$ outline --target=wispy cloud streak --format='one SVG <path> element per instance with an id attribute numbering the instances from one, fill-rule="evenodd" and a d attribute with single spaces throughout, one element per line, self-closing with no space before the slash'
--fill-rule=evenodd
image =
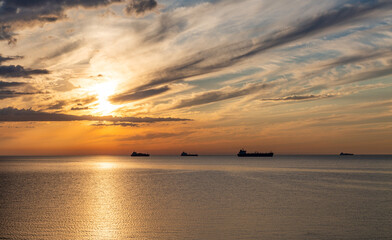
<path id="1" fill-rule="evenodd" d="M 32 75 L 49 74 L 49 71 L 45 69 L 26 69 L 22 66 L 18 65 L 11 65 L 7 66 L 0 66 L 0 77 L 14 78 L 19 77 L 28 78 L 32 76 Z"/>
<path id="2" fill-rule="evenodd" d="M 227 88 L 205 92 L 200 94 L 198 94 L 191 98 L 182 99 L 178 103 L 174 105 L 173 109 L 178 109 L 182 108 L 195 106 L 212 103 L 239 97 L 244 96 L 264 90 L 264 89 L 272 87 L 275 84 L 267 84 L 261 83 L 263 84 L 249 84 L 239 89 Z"/>
<path id="3" fill-rule="evenodd" d="M 328 95 L 296 95 L 279 98 L 265 99 L 262 100 L 267 101 L 297 101 L 310 100 L 314 100 L 318 99 L 334 97 L 334 95 L 330 95 L 330 94 Z"/>
<path id="4" fill-rule="evenodd" d="M 20 56 L 7 56 L 5 57 L 0 54 L 0 65 L 4 62 L 18 59 L 22 59 L 24 57 Z"/>
<path id="5" fill-rule="evenodd" d="M 85 115 L 81 116 L 66 114 L 56 113 L 52 113 L 37 111 L 30 109 L 18 109 L 9 107 L 7 108 L 0 109 L 0 122 L 21 122 L 30 121 L 34 122 L 47 121 L 98 121 L 123 122 L 147 123 L 162 122 L 190 121 L 190 119 L 172 118 L 163 118 L 141 117 L 143 118 L 135 117 L 125 117 L 103 116 L 97 116 Z"/>
<path id="6" fill-rule="evenodd" d="M 122 93 L 122 95 L 132 94 L 138 91 L 144 91 L 158 85 L 179 81 L 192 77 L 199 76 L 229 67 L 271 49 L 317 34 L 334 27 L 338 27 L 348 23 L 364 19 L 369 15 L 378 11 L 387 11 L 391 9 L 392 3 L 388 1 L 372 1 L 370 2 L 352 5 L 345 5 L 341 7 L 328 10 L 314 17 L 303 20 L 291 28 L 277 31 L 253 41 L 247 41 L 221 46 L 196 53 L 178 61 L 180 63 L 160 70 L 147 76 L 147 79 L 151 79 L 146 83 L 129 91 Z M 345 60 L 350 62 L 350 59 Z"/>
<path id="7" fill-rule="evenodd" d="M 166 92 L 171 89 L 167 86 L 164 86 L 164 87 L 153 89 L 144 90 L 140 91 L 137 91 L 129 93 L 124 93 L 116 95 L 110 97 L 110 101 L 116 103 L 121 103 L 125 102 L 134 101 L 147 98 L 150 97 Z"/>

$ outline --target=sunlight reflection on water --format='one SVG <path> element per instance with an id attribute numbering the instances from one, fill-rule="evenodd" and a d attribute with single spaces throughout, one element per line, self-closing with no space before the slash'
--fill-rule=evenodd
<path id="1" fill-rule="evenodd" d="M 116 164 L 112 162 L 100 162 L 96 163 L 96 164 L 99 169 L 110 169 L 116 167 Z"/>
<path id="2" fill-rule="evenodd" d="M 82 157 L 0 157 L 0 239 L 218 239 L 366 239 L 381 239 L 391 237 L 392 195 L 392 161 L 391 156 L 342 160 L 334 157 L 277 157 L 273 159 L 254 159 L 240 160 L 234 157 L 200 157 L 196 158 L 164 157 L 139 158 L 104 156 Z"/>

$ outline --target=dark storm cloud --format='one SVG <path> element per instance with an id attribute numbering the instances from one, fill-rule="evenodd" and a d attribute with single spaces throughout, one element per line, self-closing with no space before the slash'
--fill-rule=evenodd
<path id="1" fill-rule="evenodd" d="M 0 65 L 4 62 L 14 60 L 24 58 L 21 56 L 9 56 L 3 57 L 0 53 Z"/>
<path id="2" fill-rule="evenodd" d="M 44 69 L 26 69 L 23 67 L 19 65 L 11 65 L 7 66 L 0 66 L 0 77 L 12 77 L 10 78 L 17 77 L 21 77 L 28 78 L 32 75 L 48 74 L 49 72 L 48 70 Z"/>
<path id="3" fill-rule="evenodd" d="M 157 2 L 154 0 L 130 0 L 125 9 L 124 10 L 127 15 L 138 16 L 142 16 L 148 12 L 149 12 L 156 8 L 157 6 Z"/>
<path id="4" fill-rule="evenodd" d="M 199 94 L 191 98 L 181 100 L 180 102 L 173 107 L 173 109 L 177 109 L 181 108 L 207 104 L 234 98 L 248 95 L 254 93 L 258 92 L 265 89 L 273 86 L 273 84 L 249 84 L 249 85 L 239 89 L 233 89 L 227 90 L 223 89 L 219 90 L 215 90 Z"/>
<path id="5" fill-rule="evenodd" d="M 133 123 L 144 123 L 167 122 L 186 121 L 190 121 L 190 119 L 172 118 L 157 118 L 145 117 L 141 118 L 137 117 L 124 117 L 102 116 L 97 116 L 85 115 L 81 116 L 66 114 L 56 113 L 52 113 L 37 111 L 30 109 L 18 109 L 9 107 L 7 108 L 0 109 L 0 122 L 13 122 L 36 121 L 98 121 L 120 122 Z"/>
<path id="6" fill-rule="evenodd" d="M 158 95 L 167 91 L 171 89 L 167 86 L 165 86 L 163 87 L 154 89 L 150 89 L 141 91 L 137 91 L 129 93 L 125 93 L 112 96 L 109 100 L 114 103 L 120 103 L 125 102 L 138 100 L 143 99 L 157 95 Z"/>
<path id="7" fill-rule="evenodd" d="M 270 49 L 311 36 L 326 30 L 369 17 L 369 14 L 379 11 L 389 11 L 392 6 L 392 1 L 371 1 L 366 3 L 351 5 L 344 5 L 339 8 L 326 11 L 312 18 L 305 19 L 289 29 L 275 32 L 267 36 L 262 37 L 256 41 L 242 42 L 224 46 L 221 46 L 197 53 L 186 58 L 178 60 L 178 64 L 165 68 L 146 76 L 149 81 L 145 84 L 120 95 L 127 95 L 139 91 L 143 91 L 159 85 L 177 81 L 192 77 L 199 76 L 226 68 L 245 60 Z"/>

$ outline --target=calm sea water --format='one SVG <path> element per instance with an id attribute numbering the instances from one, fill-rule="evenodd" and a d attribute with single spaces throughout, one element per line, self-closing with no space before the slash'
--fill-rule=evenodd
<path id="1" fill-rule="evenodd" d="M 234 156 L 161 157 L 138 158 L 110 156 L 78 157 L 0 157 L 0 239 L 282 239 L 392 239 L 392 156 L 277 156 L 273 158 L 254 158 L 240 159 Z"/>

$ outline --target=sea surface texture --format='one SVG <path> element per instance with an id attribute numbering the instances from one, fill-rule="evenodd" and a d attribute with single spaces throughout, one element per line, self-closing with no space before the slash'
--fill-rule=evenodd
<path id="1" fill-rule="evenodd" d="M 201 156 L 197 157 L 159 156 L 132 158 L 128 156 L 37 157 L 4 157 L 0 158 L 0 239 L 269 239 L 296 239 L 300 240 L 315 239 L 392 239 L 392 156 L 278 156 L 271 158 L 238 158 L 234 156 Z"/>

